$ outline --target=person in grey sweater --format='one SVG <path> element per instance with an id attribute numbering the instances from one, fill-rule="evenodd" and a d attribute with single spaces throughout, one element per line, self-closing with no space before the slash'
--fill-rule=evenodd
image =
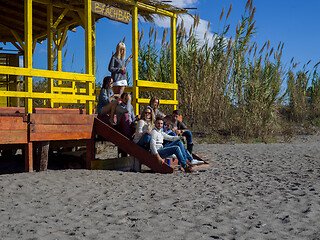
<path id="1" fill-rule="evenodd" d="M 125 87 L 128 85 L 127 80 L 126 68 L 130 61 L 133 56 L 131 54 L 129 57 L 125 62 L 125 56 L 126 48 L 124 43 L 123 42 L 119 42 L 116 48 L 116 52 L 112 57 L 109 64 L 108 69 L 111 73 L 111 77 L 112 77 L 114 81 L 113 88 L 114 93 L 117 94 L 121 95 L 124 91 Z"/>

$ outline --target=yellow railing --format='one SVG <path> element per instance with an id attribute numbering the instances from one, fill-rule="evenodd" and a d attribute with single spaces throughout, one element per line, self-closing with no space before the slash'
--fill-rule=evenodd
<path id="1" fill-rule="evenodd" d="M 57 71 L 36 69 L 31 69 L 15 67 L 0 66 L 0 74 L 15 75 L 29 77 L 37 77 L 48 78 L 56 80 L 67 81 L 71 83 L 67 84 L 62 84 L 59 86 L 53 88 L 51 93 L 45 92 L 46 91 L 40 92 L 36 91 L 30 88 L 25 91 L 0 91 L 0 96 L 9 97 L 25 98 L 34 99 L 47 99 L 55 104 L 60 104 L 64 105 L 69 104 L 84 104 L 88 103 L 94 105 L 96 98 L 94 94 L 94 89 L 88 91 L 87 87 L 85 88 L 81 88 L 74 83 L 80 83 L 88 85 L 93 88 L 95 80 L 94 75 L 86 74 L 74 73 Z"/>

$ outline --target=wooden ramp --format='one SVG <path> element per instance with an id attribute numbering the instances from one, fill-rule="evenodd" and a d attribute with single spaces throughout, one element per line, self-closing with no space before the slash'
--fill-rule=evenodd
<path id="1" fill-rule="evenodd" d="M 157 173 L 173 173 L 174 169 L 167 164 L 163 162 L 159 162 L 156 157 L 141 147 L 136 144 L 104 122 L 97 118 L 94 118 L 94 132 L 117 146 L 127 153 L 136 158 L 143 164 L 144 164 Z"/>

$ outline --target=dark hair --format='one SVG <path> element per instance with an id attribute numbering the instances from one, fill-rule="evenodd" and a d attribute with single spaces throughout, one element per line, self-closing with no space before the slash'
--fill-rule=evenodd
<path id="1" fill-rule="evenodd" d="M 166 119 L 167 119 L 171 120 L 172 116 L 171 115 L 167 115 L 163 118 Z"/>
<path id="2" fill-rule="evenodd" d="M 159 116 L 157 118 L 156 116 L 156 121 L 160 121 L 159 120 L 163 121 L 163 117 Z"/>
<path id="3" fill-rule="evenodd" d="M 181 115 L 179 110 L 174 110 L 172 114 L 175 114 L 180 116 Z"/>
<path id="4" fill-rule="evenodd" d="M 121 99 L 123 99 L 129 95 L 129 93 L 125 92 L 121 94 Z"/>
<path id="5" fill-rule="evenodd" d="M 112 77 L 111 76 L 107 76 L 103 79 L 103 83 L 102 88 L 109 89 L 110 87 L 110 82 L 112 81 Z"/>

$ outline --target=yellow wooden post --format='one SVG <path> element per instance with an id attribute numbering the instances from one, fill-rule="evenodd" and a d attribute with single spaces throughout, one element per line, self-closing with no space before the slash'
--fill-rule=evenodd
<path id="1" fill-rule="evenodd" d="M 53 33 L 51 28 L 53 23 L 53 9 L 52 0 L 50 0 L 47 6 L 47 69 L 49 70 L 53 70 Z M 53 93 L 53 80 L 52 78 L 48 78 L 48 82 L 47 91 L 49 93 Z M 51 98 L 48 104 L 50 106 L 49 107 L 53 108 L 54 106 L 53 100 Z"/>
<path id="2" fill-rule="evenodd" d="M 134 108 L 135 114 L 138 115 L 139 113 L 139 105 L 138 101 L 139 95 L 139 87 L 137 86 L 137 82 L 139 78 L 138 71 L 138 8 L 136 4 L 132 9 L 132 42 L 133 60 L 132 64 L 133 68 L 133 99 L 132 103 Z"/>
<path id="3" fill-rule="evenodd" d="M 174 14 L 171 18 L 171 83 L 176 84 L 176 24 L 177 14 Z M 171 91 L 171 99 L 175 101 L 177 100 L 177 91 L 178 90 L 174 89 L 172 90 Z M 176 105 L 172 105 L 172 111 L 176 110 L 177 106 Z"/>
<path id="4" fill-rule="evenodd" d="M 25 68 L 32 69 L 32 0 L 24 0 L 24 33 L 25 43 L 24 60 Z M 25 91 L 31 94 L 32 96 L 32 77 L 25 77 Z M 25 112 L 28 113 L 32 113 L 32 99 L 31 97 L 27 97 L 26 99 L 25 97 Z"/>
<path id="5" fill-rule="evenodd" d="M 92 74 L 96 75 L 95 74 L 95 47 L 96 43 L 95 39 L 96 40 L 95 22 L 95 18 L 96 17 L 92 16 Z M 96 93 L 95 92 L 95 80 L 92 84 L 92 94 Z M 92 107 L 94 110 L 95 106 L 95 101 L 92 101 Z"/>
<path id="6" fill-rule="evenodd" d="M 93 74 L 92 69 L 93 71 L 92 64 L 92 23 L 91 4 L 91 0 L 85 0 L 85 54 L 86 70 L 86 74 L 92 75 Z M 87 95 L 92 96 L 93 89 L 92 88 L 92 81 L 90 81 L 86 83 L 86 89 Z M 92 106 L 91 101 L 86 101 L 86 113 L 88 114 L 92 114 L 92 110 L 93 110 Z"/>

